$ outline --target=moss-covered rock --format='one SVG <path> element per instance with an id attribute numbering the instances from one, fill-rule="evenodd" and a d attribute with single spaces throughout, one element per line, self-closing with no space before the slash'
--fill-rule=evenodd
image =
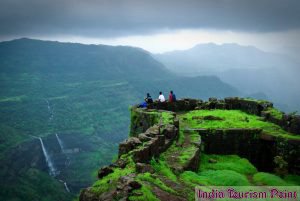
<path id="1" fill-rule="evenodd" d="M 119 145 L 119 158 L 114 164 L 103 168 L 99 171 L 100 179 L 91 187 L 82 191 L 80 201 L 105 200 L 176 200 L 180 201 L 189 200 L 194 200 L 194 189 L 196 185 L 238 186 L 261 185 L 299 185 L 300 143 L 300 137 L 287 131 L 293 126 L 297 128 L 297 117 L 289 117 L 275 109 L 271 102 L 236 98 L 230 98 L 223 100 L 211 99 L 207 102 L 191 99 L 180 100 L 175 103 L 154 103 L 146 109 L 131 107 L 131 123 L 130 138 Z M 291 125 L 286 126 L 289 120 Z M 272 123 L 274 118 L 277 122 Z"/>

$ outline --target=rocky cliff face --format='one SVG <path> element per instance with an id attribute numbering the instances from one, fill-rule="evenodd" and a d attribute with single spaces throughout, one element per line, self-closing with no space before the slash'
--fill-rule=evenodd
<path id="1" fill-rule="evenodd" d="M 131 114 L 131 128 L 130 137 L 119 145 L 119 156 L 115 163 L 101 168 L 98 173 L 99 180 L 91 187 L 83 190 L 80 195 L 80 201 L 116 200 L 193 200 L 194 186 L 199 185 L 233 185 L 227 182 L 236 181 L 245 183 L 234 183 L 234 185 L 277 185 L 269 182 L 268 178 L 262 181 L 260 179 L 261 171 L 274 173 L 278 176 L 270 174 L 266 177 L 276 177 L 279 185 L 288 185 L 290 181 L 286 179 L 292 175 L 299 179 L 300 169 L 300 143 L 299 116 L 286 115 L 276 110 L 270 102 L 235 98 L 228 98 L 222 101 L 212 98 L 208 101 L 185 99 L 172 103 L 153 103 L 146 109 L 132 107 Z M 231 155 L 239 155 L 233 157 L 236 161 L 231 165 Z M 227 174 L 226 180 L 222 175 Z M 241 157 L 246 159 L 237 159 Z"/>

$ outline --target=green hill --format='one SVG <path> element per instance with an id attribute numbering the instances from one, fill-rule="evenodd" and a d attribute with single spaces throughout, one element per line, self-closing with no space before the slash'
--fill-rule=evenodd
<path id="1" fill-rule="evenodd" d="M 96 170 L 101 166 L 108 164 L 117 153 L 117 144 L 128 136 L 129 114 L 128 107 L 142 101 L 146 92 L 150 92 L 155 99 L 159 91 L 163 91 L 165 95 L 172 89 L 178 97 L 192 96 L 192 94 L 200 94 L 198 98 L 206 98 L 212 96 L 222 97 L 240 94 L 235 88 L 221 81 L 216 77 L 207 77 L 188 78 L 175 75 L 158 62 L 147 52 L 141 49 L 130 47 L 95 45 L 87 45 L 25 39 L 21 39 L 0 43 L 0 143 L 0 167 L 1 187 L 0 196 L 1 200 L 57 200 L 54 192 L 52 197 L 45 197 L 43 192 L 52 191 L 53 187 L 52 183 L 57 183 L 57 192 L 63 192 L 67 195 L 63 199 L 68 200 L 82 188 L 91 184 L 95 179 Z M 31 136 L 41 137 L 57 171 L 55 178 L 47 175 L 48 169 L 39 140 Z M 33 171 L 38 179 L 43 179 L 47 185 L 38 185 L 28 177 Z M 63 142 L 66 150 L 61 150 L 54 134 L 58 134 Z M 66 191 L 63 182 L 67 182 L 71 195 Z"/>

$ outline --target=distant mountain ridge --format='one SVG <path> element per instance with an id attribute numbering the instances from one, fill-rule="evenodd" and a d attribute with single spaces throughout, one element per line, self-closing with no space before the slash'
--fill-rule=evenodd
<path id="1" fill-rule="evenodd" d="M 58 72 L 71 71 L 85 74 L 89 73 L 102 75 L 101 80 L 108 76 L 119 78 L 127 75 L 144 78 L 145 74 L 151 75 L 158 78 L 164 76 L 169 73 L 162 64 L 153 59 L 149 53 L 139 48 L 124 46 L 91 45 L 85 45 L 77 43 L 66 43 L 28 39 L 24 38 L 0 43 L 0 72 L 27 72 L 32 71 L 44 73 L 54 73 Z M 22 64 L 14 60 L 17 57 L 23 57 Z M 18 65 L 19 64 L 26 65 L 26 68 Z M 110 65 L 110 61 L 114 61 L 112 66 Z"/>
<path id="2" fill-rule="evenodd" d="M 162 62 L 169 69 L 179 74 L 188 76 L 207 75 L 213 75 L 217 76 L 222 80 L 237 88 L 245 94 L 254 94 L 263 93 L 275 103 L 279 103 L 279 107 L 287 111 L 300 110 L 300 104 L 299 106 L 300 97 L 298 87 L 300 83 L 298 78 L 300 74 L 300 63 L 296 60 L 284 55 L 266 52 L 252 46 L 243 46 L 236 44 L 228 44 L 218 45 L 211 43 L 207 44 L 200 44 L 190 49 L 170 52 L 155 55 L 155 58 Z"/>
<path id="3" fill-rule="evenodd" d="M 183 68 L 186 73 L 192 73 L 197 72 L 206 74 L 217 73 L 225 71 L 229 69 L 242 68 L 247 68 L 256 69 L 259 67 L 272 67 L 277 63 L 281 61 L 276 54 L 265 52 L 253 46 L 242 46 L 234 43 L 230 43 L 219 45 L 212 43 L 208 43 L 206 44 L 199 44 L 190 49 L 184 50 L 173 51 L 155 55 L 155 57 L 166 65 L 170 69 L 180 73 Z"/>

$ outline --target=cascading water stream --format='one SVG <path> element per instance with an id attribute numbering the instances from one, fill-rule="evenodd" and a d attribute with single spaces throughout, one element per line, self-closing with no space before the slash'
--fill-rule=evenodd
<path id="1" fill-rule="evenodd" d="M 68 187 L 66 182 L 64 182 L 64 185 L 67 192 L 70 192 L 70 189 Z"/>
<path id="2" fill-rule="evenodd" d="M 58 134 L 56 132 L 56 137 L 61 149 L 61 152 L 64 153 L 65 153 L 64 149 L 65 151 L 64 146 L 64 145 L 63 141 L 59 138 Z"/>
<path id="3" fill-rule="evenodd" d="M 51 160 L 50 156 L 49 156 L 45 147 L 43 141 L 41 137 L 39 137 L 39 138 L 43 152 L 47 165 L 49 169 L 49 174 L 52 176 L 56 176 L 56 170 L 54 166 L 52 161 Z"/>
<path id="4" fill-rule="evenodd" d="M 64 144 L 62 140 L 60 138 L 56 132 L 55 136 L 56 134 L 56 138 L 60 147 L 62 153 L 66 155 L 65 152 Z M 70 189 L 69 189 L 66 181 L 61 180 L 61 183 L 62 181 L 67 192 L 70 192 Z M 67 160 L 69 163 L 69 159 L 67 156 Z"/>
<path id="5" fill-rule="evenodd" d="M 43 141 L 41 137 L 34 136 L 32 135 L 28 135 L 31 137 L 37 139 L 39 139 L 42 149 L 44 157 L 46 161 L 46 163 L 49 169 L 49 174 L 54 177 L 57 176 L 57 172 L 59 174 L 54 166 L 54 165 L 44 145 Z M 63 141 L 60 138 L 56 132 L 56 138 L 60 147 L 62 153 L 65 154 L 65 149 Z M 48 111 L 51 115 L 52 116 L 48 119 L 51 121 L 53 117 L 53 113 L 52 113 L 50 105 L 48 100 L 46 98 L 45 100 L 47 103 Z M 68 186 L 66 181 L 60 180 L 64 185 L 66 191 L 70 193 L 70 190 Z M 67 157 L 68 162 L 69 162 L 69 158 Z"/>
<path id="6" fill-rule="evenodd" d="M 49 117 L 49 121 L 52 121 L 54 115 L 53 114 L 52 107 L 51 109 L 50 104 L 48 100 L 46 98 L 45 100 L 47 104 L 48 111 L 51 116 Z"/>

